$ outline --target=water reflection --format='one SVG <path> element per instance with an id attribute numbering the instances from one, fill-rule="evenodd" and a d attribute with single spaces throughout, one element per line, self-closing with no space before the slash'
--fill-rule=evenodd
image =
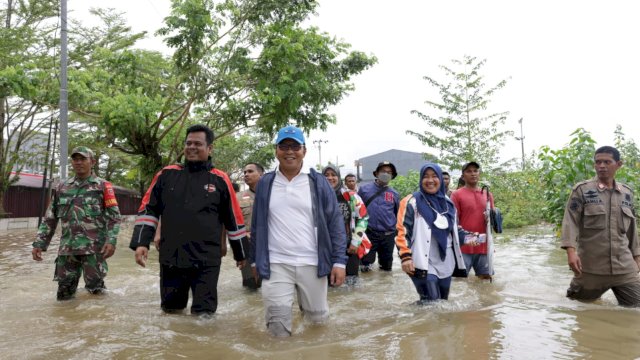
<path id="1" fill-rule="evenodd" d="M 79 290 L 76 300 L 60 303 L 55 300 L 56 283 L 52 281 L 54 253 L 49 252 L 42 263 L 32 262 L 30 255 L 30 244 L 34 236 L 34 231 L 0 234 L 0 348 L 2 358 L 59 359 L 166 359 L 170 358 L 263 359 L 438 359 L 446 358 L 479 359 L 605 358 L 610 360 L 640 357 L 640 314 L 637 310 L 619 308 L 610 293 L 594 304 L 584 304 L 564 298 L 571 275 L 566 265 L 566 257 L 548 227 L 530 228 L 523 232 L 506 234 L 497 248 L 495 282 L 490 284 L 473 279 L 454 280 L 449 301 L 422 307 L 411 305 L 418 298 L 409 278 L 398 267 L 390 274 L 376 271 L 362 275 L 361 284 L 354 288 L 332 289 L 329 293 L 331 316 L 329 323 L 323 326 L 315 326 L 305 322 L 298 311 L 294 311 L 293 338 L 273 339 L 265 332 L 261 294 L 242 289 L 240 272 L 235 269 L 231 259 L 225 257 L 219 285 L 219 309 L 215 318 L 206 320 L 186 315 L 165 315 L 159 309 L 157 252 L 153 251 L 147 269 L 134 265 L 133 253 L 126 248 L 131 228 L 124 227 L 116 254 L 110 261 L 110 272 L 106 280 L 108 294 L 97 298 Z"/>

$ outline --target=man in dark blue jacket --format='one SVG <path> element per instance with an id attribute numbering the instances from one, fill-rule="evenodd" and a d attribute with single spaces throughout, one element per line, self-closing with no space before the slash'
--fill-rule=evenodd
<path id="1" fill-rule="evenodd" d="M 142 201 L 136 221 L 130 245 L 135 252 L 136 263 L 145 267 L 149 247 L 161 217 L 161 225 L 159 246 L 161 307 L 166 312 L 182 311 L 187 305 L 190 288 L 193 296 L 191 313 L 209 315 L 217 310 L 217 285 L 221 261 L 221 233 L 225 226 L 237 266 L 242 267 L 245 262 L 245 251 L 241 245 L 247 238 L 242 214 L 228 175 L 212 166 L 209 155 L 212 149 L 213 133 L 207 126 L 195 125 L 188 128 L 184 147 L 185 165 L 169 165 L 156 174 Z"/>
<path id="2" fill-rule="evenodd" d="M 396 166 L 387 160 L 379 163 L 376 169 L 373 173 L 376 181 L 360 186 L 358 193 L 364 202 L 369 216 L 368 226 L 366 232 L 367 235 L 372 244 L 369 253 L 362 258 L 360 270 L 363 272 L 370 272 L 372 263 L 376 261 L 376 253 L 378 257 L 379 268 L 384 271 L 392 271 L 393 255 L 395 243 L 397 216 L 400 198 L 399 194 L 396 190 L 389 186 L 389 182 L 397 176 Z"/>
<path id="3" fill-rule="evenodd" d="M 249 253 L 249 260 L 262 279 L 262 294 L 265 307 L 265 318 L 268 330 L 273 336 L 290 336 L 292 331 L 292 306 L 296 291 L 299 305 L 305 316 L 313 322 L 323 322 L 328 316 L 327 285 L 340 286 L 345 279 L 346 253 L 346 232 L 334 191 L 324 177 L 312 169 L 307 174 L 301 169 L 306 152 L 304 136 L 299 127 L 287 126 L 279 131 L 276 142 L 276 156 L 279 162 L 278 169 L 263 176 L 257 186 L 251 228 L 252 247 Z"/>

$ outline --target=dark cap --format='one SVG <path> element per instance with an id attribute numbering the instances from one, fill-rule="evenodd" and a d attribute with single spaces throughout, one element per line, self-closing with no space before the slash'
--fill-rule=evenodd
<path id="1" fill-rule="evenodd" d="M 78 146 L 73 149 L 71 153 L 71 156 L 72 158 L 74 154 L 79 154 L 85 157 L 86 158 L 94 158 L 94 154 L 92 150 L 87 147 L 83 146 Z"/>
<path id="2" fill-rule="evenodd" d="M 380 168 L 384 166 L 388 166 L 391 167 L 392 171 L 392 179 L 394 179 L 398 176 L 396 168 L 391 162 L 387 161 L 383 161 L 379 163 L 378 164 L 375 171 L 373 173 L 374 177 L 375 177 Z"/>
<path id="3" fill-rule="evenodd" d="M 463 173 L 468 167 L 473 166 L 474 166 L 479 169 L 481 168 L 479 164 L 476 162 L 474 160 L 463 165 L 462 169 Z"/>

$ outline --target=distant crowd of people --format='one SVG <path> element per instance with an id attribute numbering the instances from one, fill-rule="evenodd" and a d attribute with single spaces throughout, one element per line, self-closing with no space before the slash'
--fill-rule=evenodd
<path id="1" fill-rule="evenodd" d="M 227 254 L 227 242 L 242 276 L 242 285 L 250 289 L 261 289 L 267 331 L 274 336 L 290 336 L 292 332 L 292 314 L 295 297 L 304 316 L 315 323 L 323 323 L 329 315 L 328 292 L 329 287 L 352 286 L 359 282 L 359 273 L 373 272 L 376 261 L 380 272 L 392 272 L 395 248 L 401 263 L 401 268 L 411 279 L 421 304 L 448 299 L 453 277 L 467 277 L 472 267 L 477 277 L 490 282 L 494 277 L 491 214 L 495 209 L 493 195 L 480 183 L 481 165 L 472 160 L 465 164 L 456 190 L 449 190 L 451 176 L 436 163 L 428 162 L 421 168 L 417 191 L 402 198 L 389 184 L 398 174 L 394 163 L 381 161 L 373 172 L 376 181 L 360 185 L 352 173 L 342 178 L 338 167 L 328 165 L 320 172 L 302 167 L 307 150 L 304 133 L 294 125 L 280 129 L 275 140 L 276 169 L 267 173 L 261 164 L 249 163 L 242 169 L 247 190 L 235 191 L 227 174 L 213 166 L 211 159 L 214 135 L 207 126 L 195 125 L 187 128 L 184 146 L 184 163 L 167 166 L 155 175 L 142 200 L 130 243 L 136 263 L 144 268 L 152 241 L 159 253 L 160 273 L 160 307 L 166 313 L 184 312 L 191 292 L 191 313 L 209 318 L 216 312 L 218 303 L 217 285 L 223 256 Z M 561 246 L 567 253 L 569 267 L 575 273 L 566 295 L 573 299 L 593 301 L 611 288 L 621 306 L 640 306 L 640 248 L 637 237 L 633 190 L 615 180 L 616 171 L 623 165 L 617 149 L 606 146 L 596 150 L 594 158 L 595 178 L 578 183 L 571 192 L 562 225 Z M 71 163 L 75 174 L 57 187 L 32 249 L 33 260 L 42 261 L 42 252 L 47 250 L 59 221 L 63 226 L 53 280 L 58 281 L 57 300 L 74 298 L 81 276 L 89 293 L 100 294 L 106 289 L 104 281 L 108 268 L 106 260 L 115 253 L 120 216 L 112 185 L 91 172 L 96 160 L 90 148 L 82 146 L 71 150 Z"/>

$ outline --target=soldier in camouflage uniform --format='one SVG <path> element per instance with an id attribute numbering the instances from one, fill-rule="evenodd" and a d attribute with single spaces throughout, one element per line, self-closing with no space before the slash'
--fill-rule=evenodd
<path id="1" fill-rule="evenodd" d="M 62 232 L 55 269 L 54 281 L 58 281 L 57 300 L 71 299 L 75 294 L 80 277 L 84 273 L 85 288 L 92 294 L 99 294 L 105 289 L 104 280 L 108 270 L 106 259 L 114 254 L 119 230 L 120 214 L 112 184 L 92 174 L 92 168 L 95 164 L 94 154 L 89 148 L 81 146 L 73 149 L 71 156 L 75 176 L 61 183 L 58 187 L 37 234 L 38 239 L 33 242 L 32 258 L 37 261 L 42 261 L 42 252 L 47 250 L 60 219 L 62 223 Z"/>

